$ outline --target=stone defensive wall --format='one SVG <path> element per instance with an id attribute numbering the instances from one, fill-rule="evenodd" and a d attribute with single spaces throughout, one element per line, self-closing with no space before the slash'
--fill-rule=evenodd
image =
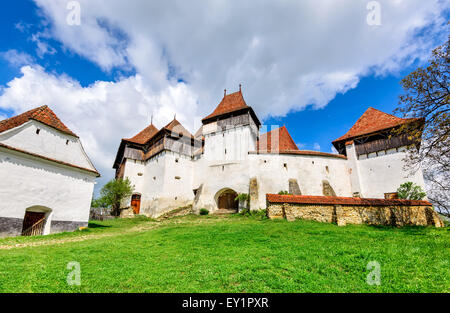
<path id="1" fill-rule="evenodd" d="M 268 217 L 272 219 L 279 218 L 284 218 L 291 222 L 297 219 L 313 220 L 319 222 L 334 223 L 340 226 L 344 226 L 347 224 L 364 224 L 377 225 L 404 226 L 408 225 L 415 226 L 422 226 L 433 225 L 436 227 L 443 227 L 444 223 L 438 215 L 433 209 L 431 203 L 427 201 L 392 199 L 376 199 L 344 197 L 285 195 L 267 194 L 266 196 Z"/>

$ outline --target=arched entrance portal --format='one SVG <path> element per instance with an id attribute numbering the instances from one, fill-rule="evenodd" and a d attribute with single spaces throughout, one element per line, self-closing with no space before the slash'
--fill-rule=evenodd
<path id="1" fill-rule="evenodd" d="M 238 195 L 234 190 L 230 189 L 223 189 L 217 193 L 216 199 L 217 203 L 218 209 L 232 210 L 236 210 L 237 212 L 238 208 L 239 202 L 235 200 Z"/>
<path id="2" fill-rule="evenodd" d="M 51 212 L 50 208 L 39 206 L 34 206 L 26 209 L 24 219 L 23 221 L 22 236 L 33 236 L 44 235 L 46 231 L 46 225 L 48 221 L 48 218 Z"/>

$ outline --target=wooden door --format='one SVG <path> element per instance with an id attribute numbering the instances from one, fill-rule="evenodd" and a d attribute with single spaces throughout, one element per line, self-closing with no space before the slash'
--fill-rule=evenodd
<path id="1" fill-rule="evenodd" d="M 131 206 L 133 209 L 134 214 L 139 214 L 140 212 L 141 195 L 132 195 Z"/>
<path id="2" fill-rule="evenodd" d="M 218 200 L 219 200 L 218 203 L 219 209 L 224 209 L 229 210 L 238 209 L 238 201 L 234 200 L 237 196 L 237 194 L 233 192 L 228 192 L 221 195 Z"/>
<path id="3" fill-rule="evenodd" d="M 23 223 L 22 235 L 42 235 L 43 231 L 43 227 L 45 220 L 45 213 L 41 212 L 26 212 L 25 215 Z M 34 225 L 35 230 L 31 230 Z"/>

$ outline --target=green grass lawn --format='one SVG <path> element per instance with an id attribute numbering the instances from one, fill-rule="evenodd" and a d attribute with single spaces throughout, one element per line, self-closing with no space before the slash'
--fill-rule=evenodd
<path id="1" fill-rule="evenodd" d="M 441 229 L 418 227 L 397 228 L 360 225 L 341 227 L 335 225 L 304 221 L 288 222 L 284 220 L 270 220 L 235 215 L 225 217 L 203 216 L 189 216 L 162 221 L 140 218 L 90 223 L 90 230 L 33 238 L 8 238 L 0 240 L 0 292 L 450 292 L 450 228 Z M 69 286 L 65 280 L 68 274 L 67 263 L 75 260 L 81 264 L 81 286 Z M 381 285 L 368 285 L 365 280 L 369 272 L 366 268 L 369 261 L 378 261 L 381 267 Z"/>

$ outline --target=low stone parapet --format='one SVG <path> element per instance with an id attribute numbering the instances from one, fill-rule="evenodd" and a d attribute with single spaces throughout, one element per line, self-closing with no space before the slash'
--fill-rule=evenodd
<path id="1" fill-rule="evenodd" d="M 438 215 L 433 209 L 431 203 L 427 201 L 392 199 L 377 199 L 342 197 L 304 196 L 266 194 L 267 206 L 267 214 L 269 218 L 285 218 L 290 221 L 298 219 L 314 220 L 320 222 L 335 223 L 340 226 L 348 224 L 363 224 L 380 225 L 403 226 L 407 225 L 422 226 L 433 225 L 437 227 L 444 227 L 443 222 Z"/>

